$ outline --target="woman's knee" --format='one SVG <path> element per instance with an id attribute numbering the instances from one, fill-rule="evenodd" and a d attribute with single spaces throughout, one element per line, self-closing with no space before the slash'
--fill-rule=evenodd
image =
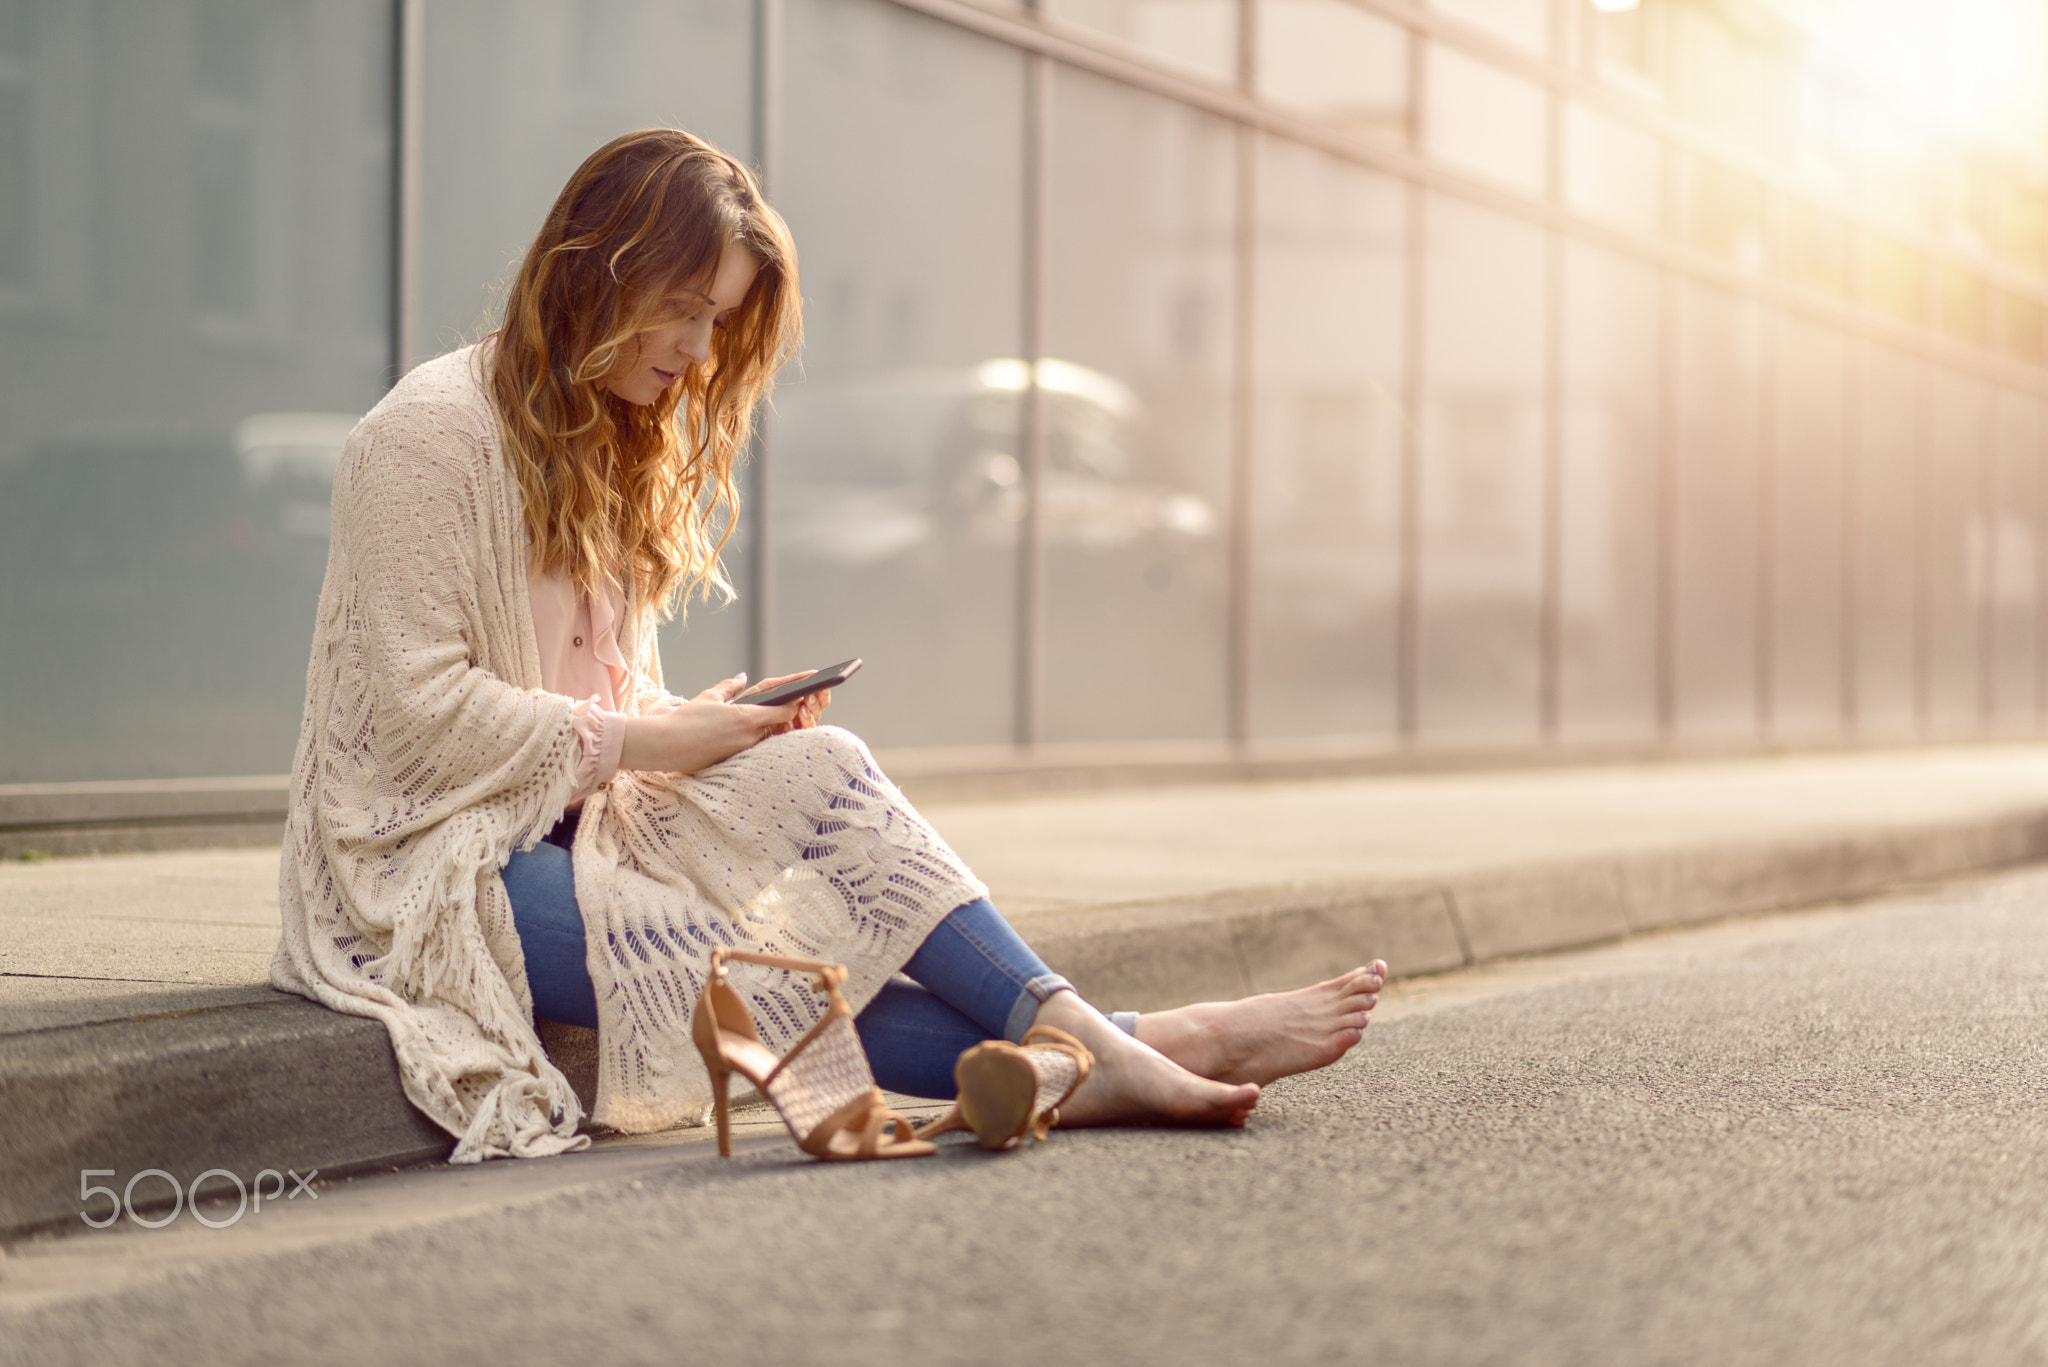
<path id="1" fill-rule="evenodd" d="M 787 732 L 775 739 L 800 749 L 818 767 L 835 766 L 853 777 L 871 778 L 876 776 L 872 755 L 862 740 L 855 734 L 841 727 L 827 725 Z"/>

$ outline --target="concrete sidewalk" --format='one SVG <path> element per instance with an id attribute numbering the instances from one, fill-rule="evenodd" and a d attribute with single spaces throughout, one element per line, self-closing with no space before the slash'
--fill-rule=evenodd
<path id="1" fill-rule="evenodd" d="M 1424 973 L 1730 915 L 1797 906 L 2048 857 L 2048 746 L 2005 746 L 1615 767 L 1235 783 L 932 803 L 924 808 L 1045 958 L 1102 1006 L 1142 1009 L 1293 986 L 1381 956 L 1400 974 Z M 272 991 L 264 982 L 276 930 L 275 850 L 233 848 L 0 864 L 0 1237 L 77 1214 L 80 1169 L 169 1170 L 185 1182 L 209 1168 L 345 1171 L 435 1158 L 449 1142 L 404 1103 L 381 1028 Z M 553 1035 L 574 1075 L 575 1032 Z"/>

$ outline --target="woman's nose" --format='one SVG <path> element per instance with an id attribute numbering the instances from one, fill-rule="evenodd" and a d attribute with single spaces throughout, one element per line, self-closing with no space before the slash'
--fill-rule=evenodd
<path id="1" fill-rule="evenodd" d="M 701 332 L 695 329 L 685 332 L 679 341 L 678 351 L 691 364 L 703 364 L 708 361 L 710 349 L 710 329 L 705 328 Z"/>

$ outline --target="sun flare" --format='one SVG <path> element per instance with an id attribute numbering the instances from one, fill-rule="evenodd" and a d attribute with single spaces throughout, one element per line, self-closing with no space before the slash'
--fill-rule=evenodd
<path id="1" fill-rule="evenodd" d="M 1879 89 L 1932 135 L 2023 128 L 2033 137 L 2041 131 L 2041 90 L 2048 66 L 2048 5 L 2038 0 L 1831 0 L 1811 7 L 1811 23 L 1828 50 L 1856 76 Z"/>

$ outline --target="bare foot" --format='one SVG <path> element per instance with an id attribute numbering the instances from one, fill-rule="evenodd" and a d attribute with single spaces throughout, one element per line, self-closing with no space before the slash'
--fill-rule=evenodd
<path id="1" fill-rule="evenodd" d="M 1339 1058 L 1361 1039 L 1387 973 L 1385 962 L 1377 960 L 1334 979 L 1285 993 L 1262 994 L 1232 1002 L 1208 1002 L 1139 1016 L 1136 1038 L 1193 1073 L 1223 1082 L 1269 1083 L 1278 1078 L 1326 1066 Z"/>
<path id="2" fill-rule="evenodd" d="M 1190 1125 L 1243 1125 L 1258 1101 L 1259 1089 L 1256 1085 L 1230 1085 L 1198 1077 L 1114 1025 L 1072 991 L 1059 991 L 1042 1003 L 1033 1023 L 1054 1026 L 1074 1036 L 1094 1054 L 1095 1064 L 1088 1081 L 1059 1109 L 1061 1127 L 1130 1123 L 1166 1123 Z"/>

